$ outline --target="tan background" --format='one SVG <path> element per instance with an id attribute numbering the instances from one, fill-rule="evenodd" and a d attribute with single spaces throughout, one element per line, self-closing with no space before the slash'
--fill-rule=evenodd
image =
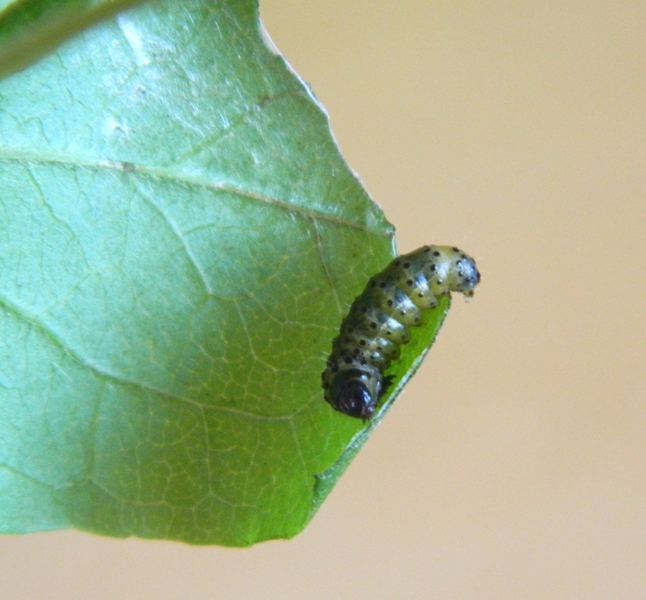
<path id="1" fill-rule="evenodd" d="M 434 350 L 396 406 L 345 475 L 310 527 L 294 541 L 264 543 L 250 550 L 195 548 L 173 543 L 113 540 L 69 532 L 0 539 L 0 598 L 5 599 L 355 598 L 388 599 L 646 599 L 646 2 L 552 1 L 495 2 L 312 0 L 262 0 L 263 19 L 273 39 L 327 107 L 342 150 L 397 229 L 400 252 L 431 242 L 458 244 L 478 258 L 484 280 L 471 304 L 457 302 Z"/>

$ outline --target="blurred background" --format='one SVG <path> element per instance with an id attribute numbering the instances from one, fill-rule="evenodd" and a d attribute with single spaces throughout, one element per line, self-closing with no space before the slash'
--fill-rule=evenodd
<path id="1" fill-rule="evenodd" d="M 338 0 L 261 0 L 262 19 L 272 39 L 326 107 L 343 154 L 397 229 L 400 253 L 427 243 L 456 244 L 477 258 L 484 279 L 471 304 L 458 298 L 431 354 L 386 419 L 355 460 L 309 527 L 294 540 L 263 543 L 251 549 L 196 548 L 174 543 L 105 539 L 72 531 L 0 539 L 0 597 L 4 599 L 354 598 L 415 599 L 645 599 L 646 587 L 646 2 L 561 1 L 485 2 Z"/>

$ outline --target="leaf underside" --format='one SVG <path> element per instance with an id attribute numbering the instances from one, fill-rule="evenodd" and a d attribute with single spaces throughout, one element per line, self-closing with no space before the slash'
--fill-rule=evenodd
<path id="1" fill-rule="evenodd" d="M 73 527 L 109 535 L 173 539 L 191 543 L 242 546 L 273 538 L 288 538 L 301 531 L 411 374 L 435 336 L 448 307 L 448 299 L 430 313 L 393 371 L 397 384 L 370 425 L 335 412 L 323 401 L 319 378 L 340 320 L 369 277 L 393 257 L 393 229 L 341 158 L 322 108 L 282 59 L 267 48 L 259 28 L 257 3 L 250 0 L 190 1 L 148 3 L 112 17 L 72 39 L 38 63 L 0 82 L 0 509 L 0 531 L 29 532 Z"/>

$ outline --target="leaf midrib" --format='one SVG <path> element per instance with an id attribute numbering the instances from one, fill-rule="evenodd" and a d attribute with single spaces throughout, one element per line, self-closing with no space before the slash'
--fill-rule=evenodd
<path id="1" fill-rule="evenodd" d="M 0 161 L 13 162 L 22 164 L 45 165 L 54 164 L 71 169 L 79 168 L 98 171 L 104 170 L 124 174 L 134 173 L 214 192 L 222 192 L 236 195 L 245 200 L 252 202 L 271 206 L 277 209 L 306 217 L 310 219 L 377 235 L 386 238 L 391 238 L 390 233 L 313 209 L 304 208 L 268 195 L 248 190 L 230 182 L 216 182 L 203 178 L 178 173 L 166 168 L 137 165 L 129 162 L 105 160 L 101 161 L 82 160 L 61 154 L 54 156 L 33 155 L 23 151 L 8 152 L 6 146 L 0 149 Z"/>

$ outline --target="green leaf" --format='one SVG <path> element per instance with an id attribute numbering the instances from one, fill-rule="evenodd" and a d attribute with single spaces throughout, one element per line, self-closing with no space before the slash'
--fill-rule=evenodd
<path id="1" fill-rule="evenodd" d="M 331 136 L 325 114 L 307 88 L 265 44 L 258 26 L 257 3 L 250 0 L 191 1 L 149 3 L 111 19 L 69 41 L 55 54 L 0 83 L 0 531 L 22 532 L 72 527 L 114 536 L 136 536 L 240 546 L 271 538 L 290 537 L 300 532 L 398 392 L 392 393 L 370 426 L 333 411 L 323 400 L 320 375 L 343 314 L 369 278 L 393 256 L 393 230 L 345 164 Z M 404 382 L 435 335 L 449 302 L 431 315 L 393 371 Z"/>
<path id="2" fill-rule="evenodd" d="M 68 38 L 81 30 L 130 6 L 140 3 L 142 0 L 0 0 L 0 78 L 24 68 Z"/>

